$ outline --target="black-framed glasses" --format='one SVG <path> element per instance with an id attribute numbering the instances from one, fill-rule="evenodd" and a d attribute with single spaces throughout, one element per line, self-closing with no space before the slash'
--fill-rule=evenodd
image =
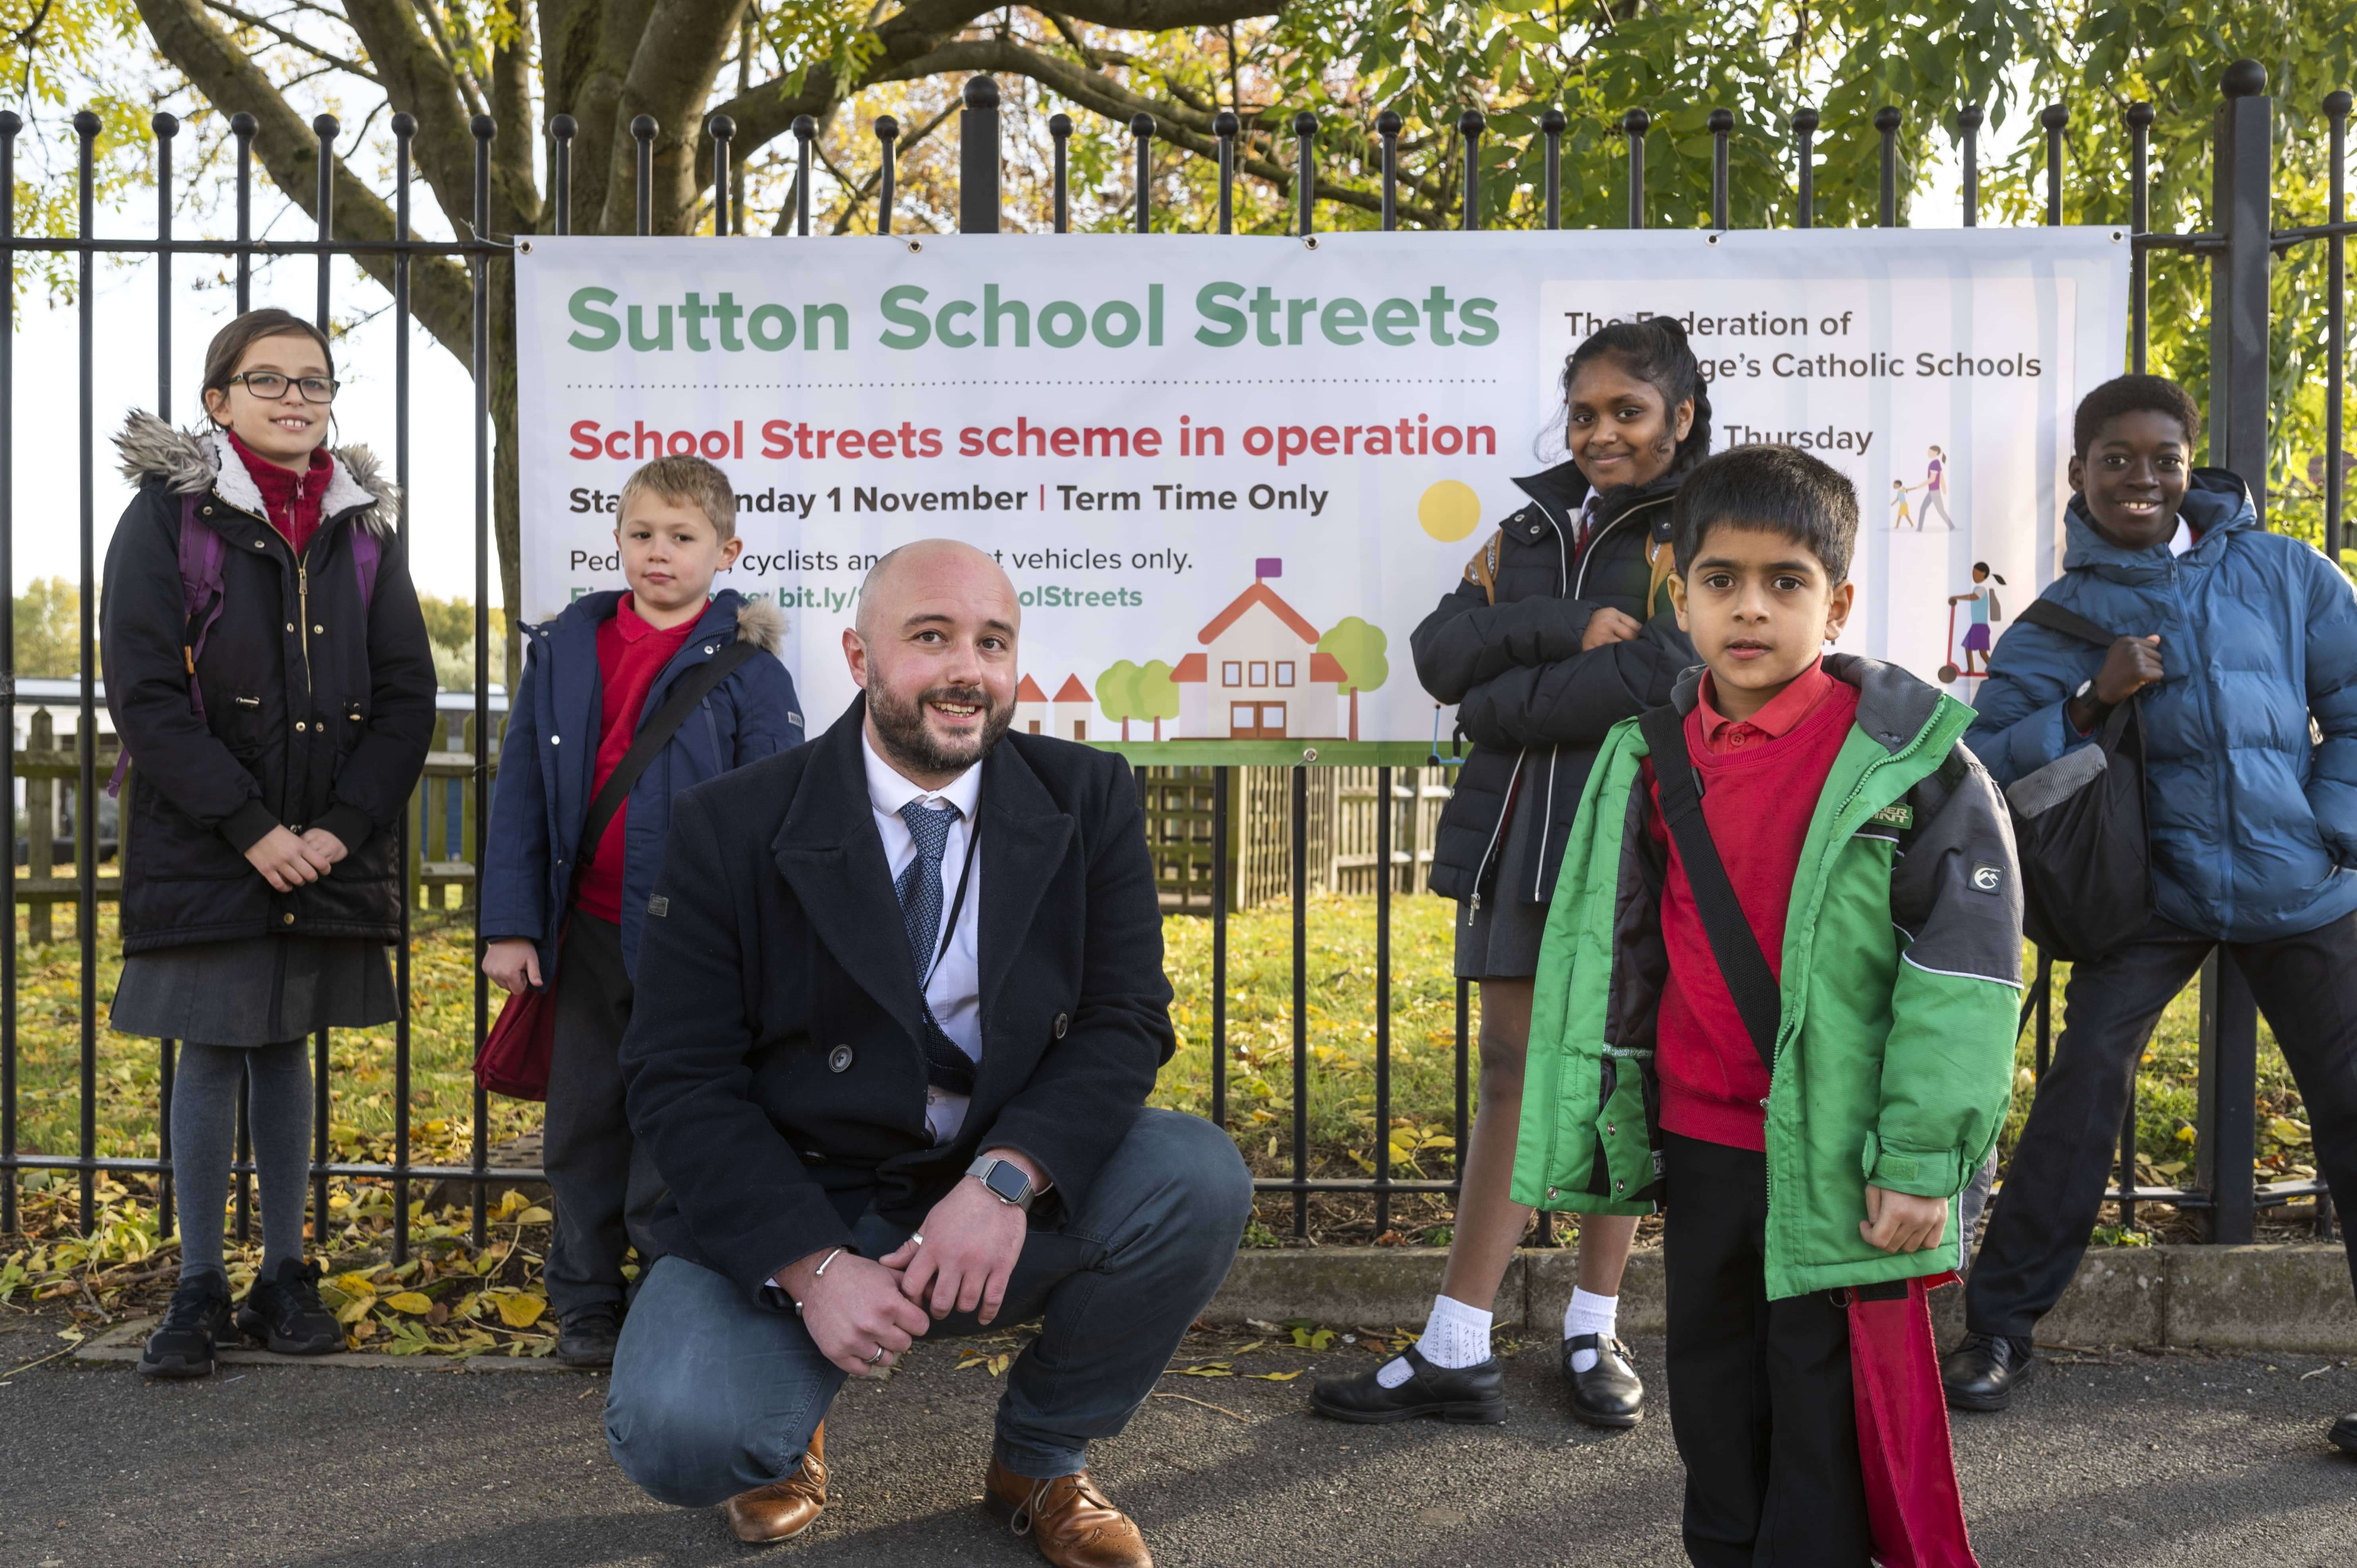
<path id="1" fill-rule="evenodd" d="M 292 380 L 303 401 L 314 403 L 326 403 L 332 401 L 340 384 L 334 379 L 319 377 L 291 378 L 277 372 L 253 371 L 230 377 L 231 383 L 242 383 L 253 395 L 265 400 L 274 400 L 283 396 Z"/>

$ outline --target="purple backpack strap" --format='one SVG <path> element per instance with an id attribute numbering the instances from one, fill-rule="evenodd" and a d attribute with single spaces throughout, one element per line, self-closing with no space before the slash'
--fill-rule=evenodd
<path id="1" fill-rule="evenodd" d="M 199 493 L 182 495 L 177 552 L 178 568 L 183 593 L 184 626 L 184 666 L 188 681 L 191 711 L 201 723 L 206 715 L 196 667 L 210 628 L 221 615 L 226 542 L 217 532 L 200 521 L 199 511 Z M 131 760 L 127 746 L 118 745 L 118 758 L 106 789 L 110 797 L 117 794 Z"/>
<path id="2" fill-rule="evenodd" d="M 364 615 L 371 607 L 381 558 L 381 542 L 373 531 L 356 521 L 351 529 L 352 553 Z"/>

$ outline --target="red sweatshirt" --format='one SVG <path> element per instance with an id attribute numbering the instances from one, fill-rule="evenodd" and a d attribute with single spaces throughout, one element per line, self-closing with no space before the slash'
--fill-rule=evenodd
<path id="1" fill-rule="evenodd" d="M 1688 749 L 1701 783 L 1704 817 L 1734 890 L 1770 967 L 1780 976 L 1789 902 L 1806 836 L 1827 775 L 1851 728 L 1860 694 L 1856 687 L 1827 674 L 1815 663 L 1749 721 L 1728 721 L 1715 709 L 1711 679 L 1704 676 L 1698 705 L 1685 724 Z M 1656 1064 L 1663 1090 L 1662 1127 L 1683 1136 L 1762 1152 L 1770 1079 L 1715 960 L 1676 845 L 1669 837 L 1649 764 L 1645 779 L 1653 802 L 1649 826 L 1655 842 L 1667 844 L 1669 863 L 1660 914 L 1670 964 L 1659 1011 Z"/>
<path id="2" fill-rule="evenodd" d="M 590 789 L 592 800 L 627 753 L 638 733 L 642 707 L 654 682 L 694 630 L 696 617 L 668 629 L 657 629 L 636 614 L 632 596 L 624 595 L 614 617 L 599 626 L 596 645 L 601 682 L 600 736 Z M 593 859 L 582 875 L 576 903 L 585 913 L 619 924 L 623 886 L 627 799 L 612 819 Z"/>
<path id="3" fill-rule="evenodd" d="M 255 454 L 231 432 L 227 436 L 261 493 L 267 521 L 289 541 L 298 560 L 303 556 L 320 522 L 321 504 L 332 470 L 332 461 L 324 446 L 312 450 L 309 469 L 302 475 L 291 472 Z"/>

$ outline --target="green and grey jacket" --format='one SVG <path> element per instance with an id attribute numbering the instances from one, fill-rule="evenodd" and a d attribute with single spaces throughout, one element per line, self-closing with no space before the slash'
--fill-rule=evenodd
<path id="1" fill-rule="evenodd" d="M 1829 653 L 1825 671 L 1861 689 L 1856 722 L 1827 778 L 1803 849 L 1785 927 L 1781 1014 L 1767 1121 L 1766 1290 L 1770 1299 L 1945 1272 L 1958 1263 L 1953 1199 L 1994 1144 L 2007 1106 L 2020 981 L 2021 900 L 2010 822 L 2000 792 L 1960 739 L 1974 714 L 1896 666 Z M 1545 1208 L 1621 1214 L 1649 1213 L 1662 1195 L 1654 1030 L 1667 965 L 1659 912 L 1667 856 L 1648 832 L 1647 746 L 1633 718 L 1614 728 L 1588 780 L 1555 890 L 1538 968 L 1512 1197 Z M 1894 1256 L 1867 1244 L 1859 1232 L 1866 1186 L 1952 1200 L 1951 1222 L 1939 1249 Z M 1682 715 L 1695 707 L 1700 674 L 1689 671 L 1672 700 Z"/>

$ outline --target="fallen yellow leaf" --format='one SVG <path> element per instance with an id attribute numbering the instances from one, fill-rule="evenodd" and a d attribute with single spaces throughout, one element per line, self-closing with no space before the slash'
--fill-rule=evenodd
<path id="1" fill-rule="evenodd" d="M 433 1304 L 431 1298 L 419 1292 L 407 1291 L 395 1294 L 386 1298 L 384 1304 L 394 1311 L 413 1315 L 422 1315 L 431 1310 Z"/>
<path id="2" fill-rule="evenodd" d="M 511 1327 L 521 1328 L 529 1326 L 542 1316 L 548 1305 L 543 1296 L 520 1294 L 500 1294 L 496 1298 L 499 1313 L 503 1321 Z"/>
<path id="3" fill-rule="evenodd" d="M 1258 1380 L 1286 1381 L 1297 1378 L 1300 1374 L 1299 1369 L 1286 1371 L 1254 1374 L 1246 1374 L 1247 1377 Z"/>
<path id="4" fill-rule="evenodd" d="M 544 1207 L 534 1206 L 524 1208 L 513 1217 L 519 1224 L 545 1224 L 551 1222 L 553 1217 L 551 1211 Z"/>

